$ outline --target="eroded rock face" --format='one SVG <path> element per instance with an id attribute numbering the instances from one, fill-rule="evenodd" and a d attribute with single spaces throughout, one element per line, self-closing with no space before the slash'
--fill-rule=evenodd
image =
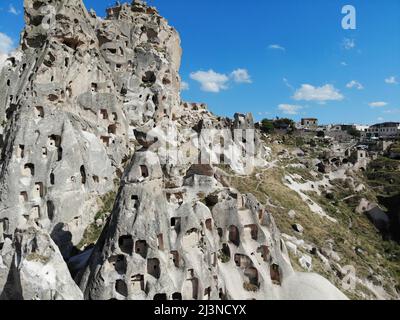
<path id="1" fill-rule="evenodd" d="M 193 179 L 191 183 L 178 188 L 165 188 L 161 174 L 161 166 L 154 153 L 144 151 L 136 153 L 129 170 L 127 171 L 109 224 L 97 246 L 81 283 L 81 287 L 85 292 L 85 297 L 89 299 L 156 299 L 161 296 L 170 299 L 201 299 L 205 298 L 216 299 L 223 298 L 232 299 L 260 297 L 266 294 L 271 295 L 272 282 L 280 283 L 286 275 L 294 273 L 286 258 L 282 255 L 278 233 L 274 228 L 272 218 L 254 198 L 241 195 L 235 190 L 223 187 L 207 170 L 196 170 L 192 167 L 187 171 Z M 143 163 L 153 164 L 143 171 Z"/>
<path id="2" fill-rule="evenodd" d="M 221 185 L 209 171 L 189 168 L 191 183 L 178 188 L 169 188 L 165 186 L 156 154 L 148 151 L 142 151 L 136 153 L 125 175 L 112 216 L 95 249 L 87 269 L 79 280 L 86 299 L 225 299 L 278 299 L 282 298 L 309 299 L 345 299 L 344 295 L 327 281 L 314 274 L 314 280 L 323 283 L 321 287 L 313 288 L 302 274 L 294 272 L 289 259 L 285 244 L 281 239 L 272 217 L 252 195 L 242 195 L 236 190 Z M 286 281 L 303 287 L 293 294 Z M 152 164 L 144 169 L 143 163 Z"/>
<path id="3" fill-rule="evenodd" d="M 1 279 L 6 281 L 0 299 L 23 300 L 81 300 L 83 297 L 82 293 L 77 286 L 70 275 L 68 269 L 58 248 L 47 233 L 33 225 L 24 230 L 16 230 L 13 243 L 7 243 L 7 248 L 3 248 L 3 253 L 5 257 L 5 263 L 8 263 L 9 271 L 6 278 Z"/>
<path id="4" fill-rule="evenodd" d="M 116 92 L 112 72 L 100 52 L 96 32 L 91 24 L 93 20 L 88 14 L 80 1 L 25 1 L 25 18 L 27 25 L 23 33 L 17 57 L 9 59 L 2 72 L 1 81 L 5 83 L 0 92 L 2 99 L 0 118 L 8 120 L 5 130 L 5 142 L 2 152 L 0 191 L 0 221 L 7 221 L 7 228 L 3 228 L 3 234 L 12 237 L 15 228 L 33 222 L 50 233 L 62 249 L 64 255 L 68 257 L 72 246 L 77 244 L 96 211 L 97 206 L 96 197 L 113 189 L 113 181 L 122 169 L 122 160 L 128 155 L 127 121 L 122 109 L 122 102 Z"/>
<path id="5" fill-rule="evenodd" d="M 251 115 L 236 114 L 233 120 L 217 117 L 209 112 L 204 104 L 181 102 L 179 71 L 181 52 L 179 35 L 155 9 L 139 1 L 109 8 L 105 19 L 97 18 L 94 12 L 88 13 L 80 0 L 25 0 L 25 16 L 26 24 L 17 53 L 5 63 L 0 76 L 0 120 L 5 120 L 2 150 L 0 184 L 0 290 L 4 299 L 126 299 L 255 299 L 303 298 L 290 292 L 290 283 L 305 284 L 306 278 L 294 272 L 284 243 L 272 217 L 253 195 L 240 193 L 231 187 L 223 171 L 215 165 L 222 162 L 237 174 L 249 173 L 254 167 L 266 165 L 266 149 L 262 146 Z M 67 259 L 81 239 L 84 231 L 95 219 L 97 226 L 103 222 L 95 218 L 99 197 L 114 189 L 114 182 L 120 186 L 113 210 L 95 247 L 70 260 L 70 266 L 81 291 L 73 283 L 60 253 Z M 307 298 L 345 298 L 336 288 L 325 283 L 320 287 L 308 291 Z M 202 149 L 200 165 L 198 149 L 201 144 Z"/>

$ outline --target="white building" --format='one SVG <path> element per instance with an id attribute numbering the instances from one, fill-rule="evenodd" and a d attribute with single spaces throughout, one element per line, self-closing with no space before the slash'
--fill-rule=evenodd
<path id="1" fill-rule="evenodd" d="M 371 137 L 371 138 L 375 137 L 376 138 L 396 138 L 400 136 L 400 123 L 396 122 L 384 122 L 386 123 L 381 123 L 370 126 L 367 130 L 367 136 Z"/>

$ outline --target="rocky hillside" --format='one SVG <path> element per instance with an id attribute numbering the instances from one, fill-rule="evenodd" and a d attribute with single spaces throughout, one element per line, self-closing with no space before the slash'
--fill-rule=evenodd
<path id="1" fill-rule="evenodd" d="M 380 158 L 370 163 L 365 172 L 350 162 L 337 162 L 328 169 L 320 167 L 328 152 L 338 147 L 329 139 L 314 137 L 310 139 L 299 139 L 295 134 L 285 135 L 274 135 L 265 135 L 263 139 L 271 148 L 269 167 L 256 170 L 253 174 L 247 177 L 231 177 L 229 181 L 241 191 L 251 192 L 265 205 L 267 210 L 273 215 L 288 249 L 295 270 L 307 270 L 319 273 L 341 288 L 351 299 L 399 299 L 400 287 L 400 247 L 396 240 L 385 232 L 389 231 L 389 217 L 397 210 L 396 203 L 386 201 L 382 199 L 398 199 L 400 189 L 389 179 L 384 182 L 372 178 L 371 174 L 384 173 L 392 179 L 396 176 L 399 164 L 384 158 Z M 393 167 L 381 166 L 382 162 L 390 163 Z M 387 187 L 392 192 L 388 198 Z M 397 216 L 393 216 L 390 220 L 396 220 Z"/>
<path id="2" fill-rule="evenodd" d="M 106 18 L 98 18 L 94 12 L 87 12 L 81 0 L 25 0 L 25 26 L 19 48 L 4 64 L 0 77 L 0 117 L 2 128 L 0 191 L 0 299 L 169 299 L 298 299 L 397 298 L 395 274 L 399 272 L 383 250 L 383 243 L 372 225 L 361 212 L 356 214 L 352 205 L 361 197 L 373 202 L 374 195 L 352 168 L 335 170 L 328 174 L 317 173 L 307 162 L 315 159 L 317 149 L 299 150 L 285 142 L 264 135 L 256 129 L 251 115 L 236 114 L 233 119 L 215 116 L 202 104 L 181 101 L 179 71 L 181 55 L 179 35 L 155 9 L 138 0 L 108 9 Z M 356 261 L 356 286 L 347 291 L 344 267 Z"/>

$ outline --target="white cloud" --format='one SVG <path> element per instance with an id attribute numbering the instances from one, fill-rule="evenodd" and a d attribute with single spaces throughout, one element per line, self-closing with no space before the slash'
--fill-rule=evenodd
<path id="1" fill-rule="evenodd" d="M 17 10 L 13 5 L 12 3 L 11 5 L 10 3 L 8 12 L 15 15 L 19 15 L 20 13 L 21 12 Z"/>
<path id="2" fill-rule="evenodd" d="M 385 82 L 388 84 L 398 84 L 398 82 L 395 76 L 391 76 L 391 77 L 385 79 Z"/>
<path id="3" fill-rule="evenodd" d="M 9 36 L 5 34 L 0 32 L 0 53 L 3 54 L 9 54 L 13 48 L 13 41 Z"/>
<path id="4" fill-rule="evenodd" d="M 296 115 L 303 107 L 298 105 L 284 104 L 280 104 L 278 107 L 279 110 L 285 114 L 292 115 Z"/>
<path id="5" fill-rule="evenodd" d="M 286 86 L 292 90 L 294 90 L 294 87 L 290 84 L 288 79 L 287 78 L 283 78 L 283 81 Z"/>
<path id="6" fill-rule="evenodd" d="M 391 110 L 387 110 L 383 111 L 383 113 L 388 114 L 398 114 L 400 113 L 400 109 L 389 109 Z"/>
<path id="7" fill-rule="evenodd" d="M 344 66 L 348 66 L 348 64 L 347 63 L 343 61 L 342 63 L 341 61 L 341 65 Z"/>
<path id="8" fill-rule="evenodd" d="M 342 45 L 344 49 L 349 50 L 354 49 L 356 46 L 355 40 L 354 39 L 344 38 L 342 44 Z"/>
<path id="9" fill-rule="evenodd" d="M 282 46 L 278 44 L 271 44 L 270 46 L 269 44 L 269 49 L 276 50 L 286 51 L 286 49 Z"/>
<path id="10" fill-rule="evenodd" d="M 0 69 L 1 69 L 5 61 L 9 56 L 9 55 L 13 48 L 13 41 L 10 37 L 5 34 L 0 32 Z"/>
<path id="11" fill-rule="evenodd" d="M 252 83 L 251 77 L 246 69 L 236 69 L 238 70 L 234 70 L 231 74 L 231 76 L 236 83 Z"/>
<path id="12" fill-rule="evenodd" d="M 182 91 L 186 91 L 189 90 L 189 84 L 187 82 L 183 81 L 181 83 L 181 89 Z"/>
<path id="13" fill-rule="evenodd" d="M 359 90 L 363 90 L 364 88 L 362 84 L 355 80 L 353 80 L 349 82 L 346 86 L 347 88 L 352 89 L 350 88 L 355 88 Z"/>
<path id="14" fill-rule="evenodd" d="M 246 69 L 239 68 L 228 74 L 218 73 L 211 69 L 207 71 L 199 71 L 190 73 L 190 78 L 200 83 L 201 85 L 201 90 L 208 92 L 219 93 L 220 91 L 228 89 L 228 85 L 230 81 L 241 84 L 244 83 L 252 83 L 251 77 Z M 181 88 L 184 90 L 184 87 Z"/>
<path id="15" fill-rule="evenodd" d="M 316 101 L 321 103 L 325 103 L 327 101 L 339 101 L 344 99 L 344 97 L 333 85 L 329 84 L 319 87 L 315 87 L 309 84 L 303 84 L 300 89 L 297 89 L 293 97 L 294 100 Z"/>
<path id="16" fill-rule="evenodd" d="M 384 118 L 382 117 L 378 117 L 377 120 L 378 121 L 382 122 L 383 120 L 384 122 Z"/>
<path id="17" fill-rule="evenodd" d="M 388 105 L 388 103 L 380 101 L 381 102 L 373 102 L 369 103 L 369 106 L 375 108 L 384 107 Z"/>
<path id="18" fill-rule="evenodd" d="M 194 72 L 190 74 L 190 78 L 200 83 L 201 85 L 201 90 L 208 92 L 218 93 L 222 90 L 226 90 L 228 87 L 227 82 L 228 84 L 229 78 L 227 75 L 218 73 L 210 69 L 209 71 L 200 71 Z"/>

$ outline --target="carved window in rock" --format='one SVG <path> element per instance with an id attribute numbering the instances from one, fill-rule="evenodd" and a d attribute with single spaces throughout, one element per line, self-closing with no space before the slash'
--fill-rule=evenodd
<path id="1" fill-rule="evenodd" d="M 281 275 L 279 265 L 275 264 L 272 264 L 270 267 L 270 276 L 273 283 L 279 285 L 281 284 Z"/>
<path id="2" fill-rule="evenodd" d="M 156 82 L 156 78 L 155 73 L 151 71 L 146 71 L 142 78 L 142 82 L 147 85 L 152 85 Z"/>
<path id="3" fill-rule="evenodd" d="M 58 147 L 57 152 L 57 161 L 61 161 L 62 159 L 63 151 L 62 147 Z"/>
<path id="4" fill-rule="evenodd" d="M 210 300 L 211 296 L 211 287 L 209 287 L 205 289 L 204 292 L 204 299 L 202 300 Z"/>
<path id="5" fill-rule="evenodd" d="M 121 275 L 125 275 L 127 271 L 127 261 L 124 255 L 117 255 L 109 258 L 108 261 L 114 268 L 117 273 Z"/>
<path id="6" fill-rule="evenodd" d="M 98 87 L 97 83 L 91 83 L 91 92 L 94 93 L 98 92 Z"/>
<path id="7" fill-rule="evenodd" d="M 250 224 L 252 225 L 246 225 L 245 228 L 250 230 L 250 234 L 252 239 L 255 240 L 259 239 L 258 238 L 258 226 L 254 224 Z"/>
<path id="8" fill-rule="evenodd" d="M 163 293 L 158 293 L 160 294 L 155 294 L 153 298 L 153 300 L 164 301 L 168 300 L 167 299 L 167 295 Z"/>
<path id="9" fill-rule="evenodd" d="M 42 198 L 44 195 L 44 188 L 43 183 L 39 182 L 37 182 L 36 184 L 35 182 L 33 193 L 34 198 Z"/>
<path id="10" fill-rule="evenodd" d="M 42 147 L 42 157 L 45 158 L 47 157 L 48 151 L 47 153 L 47 148 L 46 147 Z"/>
<path id="11" fill-rule="evenodd" d="M 219 298 L 222 300 L 226 300 L 226 295 L 221 287 L 219 290 Z"/>
<path id="12" fill-rule="evenodd" d="M 158 279 L 160 278 L 161 271 L 160 267 L 160 263 L 158 259 L 156 258 L 152 258 L 154 259 L 148 259 L 147 262 L 147 273 Z"/>
<path id="13" fill-rule="evenodd" d="M 149 177 L 149 172 L 148 167 L 144 165 L 140 165 L 141 175 L 144 179 L 145 178 Z"/>
<path id="14" fill-rule="evenodd" d="M 108 111 L 105 109 L 101 109 L 100 112 L 100 118 L 106 120 L 108 120 L 109 116 L 108 115 Z"/>
<path id="15" fill-rule="evenodd" d="M 115 286 L 115 288 L 116 292 L 125 297 L 129 296 L 128 295 L 128 288 L 125 282 L 126 281 L 121 280 L 117 280 Z"/>
<path id="16" fill-rule="evenodd" d="M 231 254 L 230 249 L 228 244 L 224 243 L 222 247 L 221 254 L 222 252 L 221 259 L 223 263 L 225 263 L 229 262 L 231 258 Z"/>
<path id="17" fill-rule="evenodd" d="M 240 238 L 239 231 L 237 227 L 233 225 L 232 224 L 229 228 L 229 241 L 233 243 L 234 245 L 239 246 L 240 244 Z"/>
<path id="18" fill-rule="evenodd" d="M 194 278 L 190 280 L 188 280 L 192 282 L 192 296 L 193 300 L 197 300 L 199 295 L 198 290 L 199 292 L 199 282 L 198 278 Z"/>
<path id="19" fill-rule="evenodd" d="M 50 184 L 53 185 L 55 184 L 55 177 L 54 173 L 51 173 L 50 176 Z"/>
<path id="20" fill-rule="evenodd" d="M 175 230 L 177 232 L 175 233 L 180 233 L 181 229 L 181 218 L 179 217 L 175 217 L 171 218 L 171 228 Z"/>
<path id="21" fill-rule="evenodd" d="M 35 116 L 38 118 L 44 118 L 44 110 L 42 106 L 38 106 L 36 107 L 35 108 Z"/>
<path id="22" fill-rule="evenodd" d="M 180 256 L 178 251 L 171 251 L 170 256 L 171 254 L 171 259 L 173 262 L 175 267 L 178 268 L 179 268 L 180 264 Z"/>
<path id="23" fill-rule="evenodd" d="M 221 228 L 217 228 L 217 232 L 219 237 L 222 238 L 223 236 L 223 229 Z"/>
<path id="24" fill-rule="evenodd" d="M 176 292 L 172 294 L 172 300 L 182 300 L 182 294 L 178 292 Z"/>
<path id="25" fill-rule="evenodd" d="M 117 126 L 116 124 L 112 124 L 108 126 L 108 133 L 110 134 L 114 134 L 114 136 L 117 132 Z"/>
<path id="26" fill-rule="evenodd" d="M 250 285 L 258 287 L 259 285 L 259 278 L 257 269 L 253 267 L 249 267 L 245 269 L 244 274 L 247 278 Z"/>
<path id="27" fill-rule="evenodd" d="M 135 253 L 145 258 L 147 257 L 148 247 L 147 242 L 144 240 L 137 240 L 135 244 Z"/>
<path id="28" fill-rule="evenodd" d="M 162 81 L 164 85 L 168 85 L 171 84 L 171 81 L 168 77 L 164 77 Z"/>
<path id="29" fill-rule="evenodd" d="M 50 137 L 49 135 L 48 141 L 48 145 L 53 148 L 59 148 L 61 145 L 61 136 L 57 135 L 51 135 Z"/>
<path id="30" fill-rule="evenodd" d="M 209 231 L 212 231 L 212 219 L 210 218 L 205 221 L 206 227 Z"/>
<path id="31" fill-rule="evenodd" d="M 80 167 L 81 183 L 82 185 L 86 184 L 86 171 L 84 166 L 83 165 Z"/>
<path id="32" fill-rule="evenodd" d="M 260 209 L 259 211 L 258 209 L 258 216 L 260 221 L 262 221 L 264 216 L 264 210 Z"/>
<path id="33" fill-rule="evenodd" d="M 19 145 L 17 149 L 17 158 L 24 158 L 25 148 L 25 146 L 23 145 Z"/>
<path id="34" fill-rule="evenodd" d="M 164 245 L 163 234 L 159 234 L 157 237 L 158 249 L 161 251 L 165 250 L 164 249 Z"/>
<path id="35" fill-rule="evenodd" d="M 35 169 L 34 164 L 30 163 L 28 163 L 24 165 L 24 170 L 23 172 L 24 176 L 29 176 L 33 177 L 35 174 Z"/>
<path id="36" fill-rule="evenodd" d="M 52 221 L 54 219 L 55 213 L 55 207 L 53 202 L 51 201 L 47 201 L 46 206 L 47 204 L 47 215 L 49 220 Z"/>
<path id="37" fill-rule="evenodd" d="M 22 191 L 20 194 L 20 203 L 24 203 L 28 201 L 28 193 L 26 191 Z"/>
<path id="38" fill-rule="evenodd" d="M 134 210 L 138 210 L 140 206 L 140 204 L 139 197 L 136 195 L 132 195 L 131 198 L 132 202 L 132 206 Z"/>
<path id="39" fill-rule="evenodd" d="M 143 291 L 145 290 L 144 275 L 140 274 L 135 275 L 131 276 L 132 291 L 134 292 L 138 292 Z"/>
<path id="40" fill-rule="evenodd" d="M 134 245 L 132 236 L 129 235 L 125 235 L 120 237 L 118 243 L 121 251 L 124 253 L 131 255 L 133 251 L 133 247 Z"/>
<path id="41" fill-rule="evenodd" d="M 58 95 L 54 94 L 49 94 L 48 96 L 48 100 L 52 102 L 54 102 L 58 100 L 59 99 Z"/>
<path id="42" fill-rule="evenodd" d="M 110 144 L 110 137 L 104 136 L 103 135 L 100 139 L 101 139 L 103 143 L 107 148 Z"/>
<path id="43" fill-rule="evenodd" d="M 264 260 L 263 261 L 267 262 L 269 258 L 269 254 L 270 252 L 268 246 L 267 246 L 263 245 L 265 246 L 260 246 L 257 250 L 257 252 L 262 256 L 260 257 Z"/>

